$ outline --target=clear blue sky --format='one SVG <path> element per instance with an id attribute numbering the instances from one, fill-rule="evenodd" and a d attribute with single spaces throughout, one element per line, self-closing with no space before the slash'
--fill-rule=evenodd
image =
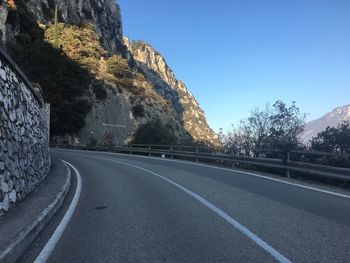
<path id="1" fill-rule="evenodd" d="M 338 106 L 350 104 L 350 0 L 221 0 L 217 1 L 201 0 L 179 0 L 175 1 L 153 0 L 142 1 L 138 0 L 118 0 L 122 10 L 124 34 L 133 39 L 141 39 L 153 45 L 166 59 L 178 78 L 183 80 L 199 102 L 206 114 L 209 124 L 216 132 L 220 128 L 226 129 L 249 115 L 250 110 L 256 106 L 262 107 L 268 102 L 272 103 L 278 99 L 288 102 L 295 100 L 302 112 L 308 113 L 309 120 L 320 116 Z"/>

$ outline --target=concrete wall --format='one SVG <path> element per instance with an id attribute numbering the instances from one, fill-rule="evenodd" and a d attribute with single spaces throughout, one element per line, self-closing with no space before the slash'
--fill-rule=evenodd
<path id="1" fill-rule="evenodd" d="M 48 141 L 47 115 L 43 101 L 40 94 L 34 89 L 21 71 L 6 53 L 5 51 L 0 48 L 0 217 L 18 202 L 25 198 L 45 179 L 48 174 L 50 166 L 50 161 Z"/>

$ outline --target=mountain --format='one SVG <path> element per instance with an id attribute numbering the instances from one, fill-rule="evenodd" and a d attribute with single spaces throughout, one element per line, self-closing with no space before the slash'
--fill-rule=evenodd
<path id="1" fill-rule="evenodd" d="M 310 122 L 306 123 L 305 130 L 302 136 L 301 135 L 301 139 L 303 142 L 307 142 L 310 140 L 314 137 L 316 137 L 318 133 L 326 129 L 328 126 L 335 127 L 343 121 L 350 121 L 350 104 L 348 105 L 342 106 L 335 109 L 321 117 Z"/>
<path id="2" fill-rule="evenodd" d="M 32 30 L 30 26 L 37 21 L 43 24 L 47 24 L 53 21 L 55 4 L 57 3 L 58 7 L 58 16 L 59 20 L 67 24 L 77 25 L 81 25 L 85 23 L 91 23 L 105 48 L 112 53 L 125 53 L 125 48 L 123 45 L 123 36 L 121 14 L 119 5 L 113 0 L 32 0 L 30 1 L 20 0 L 0 1 L 0 37 L 2 44 L 15 41 L 16 38 L 24 33 L 28 33 Z M 5 3 L 13 2 L 15 7 Z"/>
<path id="3" fill-rule="evenodd" d="M 131 42 L 128 38 L 124 37 L 124 42 L 129 51 L 136 63 L 139 69 L 141 69 L 148 82 L 152 84 L 156 92 L 164 98 L 171 101 L 173 108 L 177 115 L 177 117 L 182 123 L 185 129 L 192 137 L 195 141 L 205 141 L 217 144 L 218 142 L 218 137 L 209 126 L 207 122 L 203 111 L 194 97 L 188 90 L 186 86 L 182 81 L 178 80 L 173 72 L 168 66 L 164 57 L 151 46 L 142 41 L 137 41 Z"/>
<path id="4" fill-rule="evenodd" d="M 211 130 L 197 101 L 187 89 L 184 83 L 178 80 L 161 55 L 149 45 L 141 41 L 129 41 L 123 34 L 120 6 L 113 0 L 35 0 L 31 1 L 19 0 L 0 1 L 0 41 L 31 81 L 42 88 L 46 102 L 51 103 L 51 141 L 59 143 L 103 144 L 122 144 L 132 142 L 147 127 L 154 125 L 159 129 L 175 138 L 180 143 L 203 142 L 210 144 L 219 144 L 218 136 Z M 58 23 L 53 23 L 56 3 L 58 8 Z"/>

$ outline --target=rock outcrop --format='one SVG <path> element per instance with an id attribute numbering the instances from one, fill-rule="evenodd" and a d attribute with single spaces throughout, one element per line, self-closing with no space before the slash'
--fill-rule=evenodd
<path id="1" fill-rule="evenodd" d="M 135 84 L 140 90 L 138 95 L 132 94 L 120 88 L 116 85 L 112 83 L 104 83 L 107 94 L 105 99 L 101 100 L 93 99 L 93 105 L 91 110 L 87 115 L 85 119 L 86 123 L 79 133 L 73 136 L 66 137 L 66 142 L 84 144 L 124 145 L 130 143 L 138 129 L 142 125 L 156 119 L 161 120 L 163 124 L 167 125 L 179 141 L 189 141 L 192 139 L 183 128 L 181 124 L 177 119 L 172 109 L 166 101 L 152 89 L 152 87 L 145 81 L 140 82 L 135 79 Z M 138 113 L 134 110 L 141 107 L 143 113 Z"/>
<path id="2" fill-rule="evenodd" d="M 93 25 L 100 38 L 102 44 L 111 54 L 115 53 L 119 54 L 126 55 L 125 49 L 123 42 L 122 22 L 120 9 L 115 0 L 32 0 L 30 1 L 18 0 L 16 9 L 24 9 L 23 11 L 34 18 L 38 23 L 45 24 L 53 22 L 55 5 L 57 2 L 59 18 L 59 21 L 68 24 L 81 25 L 85 23 L 89 23 Z M 6 1 L 2 1 L 0 8 L 0 28 L 2 43 L 5 44 L 9 41 L 14 41 L 16 36 L 24 30 L 30 30 L 22 27 L 16 21 L 19 11 L 7 7 Z"/>
<path id="3" fill-rule="evenodd" d="M 210 128 L 207 122 L 203 111 L 194 97 L 188 90 L 186 86 L 182 81 L 178 80 L 173 72 L 167 64 L 163 56 L 152 47 L 144 42 L 140 41 L 131 42 L 128 38 L 124 37 L 124 42 L 136 63 L 146 77 L 147 81 L 151 83 L 158 94 L 160 94 L 165 100 L 170 100 L 179 120 L 183 123 L 184 128 L 192 137 L 196 141 L 208 142 L 214 144 L 219 144 L 218 136 Z"/>
<path id="4" fill-rule="evenodd" d="M 31 65 L 23 68 L 31 81 L 41 85 L 46 99 L 52 106 L 52 133 L 54 142 L 89 144 L 124 144 L 130 142 L 141 126 L 155 120 L 160 120 L 166 129 L 175 135 L 179 143 L 204 142 L 214 144 L 219 144 L 218 138 L 207 124 L 204 113 L 193 96 L 187 89 L 184 83 L 178 80 L 161 55 L 148 45 L 142 45 L 137 48 L 128 41 L 124 41 L 120 8 L 115 0 L 35 0 L 31 1 L 15 0 L 16 6 L 12 7 L 4 1 L 0 1 L 0 38 L 3 45 L 7 46 L 17 63 Z M 112 76 L 108 70 L 107 62 L 115 53 L 127 59 L 130 72 L 123 76 Z M 56 2 L 58 7 L 59 29 L 72 34 L 59 37 L 60 43 L 54 44 L 53 20 Z M 96 95 L 96 91 L 105 94 L 103 100 Z M 74 47 L 68 46 L 74 42 Z"/>

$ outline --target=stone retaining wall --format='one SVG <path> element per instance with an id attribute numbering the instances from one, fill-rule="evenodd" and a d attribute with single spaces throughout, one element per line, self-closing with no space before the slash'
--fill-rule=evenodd
<path id="1" fill-rule="evenodd" d="M 10 208 L 33 192 L 37 185 L 43 181 L 48 174 L 50 166 L 50 161 L 48 141 L 47 115 L 41 95 L 36 92 L 19 68 L 11 59 L 4 50 L 0 49 L 0 216 L 7 212 Z"/>

